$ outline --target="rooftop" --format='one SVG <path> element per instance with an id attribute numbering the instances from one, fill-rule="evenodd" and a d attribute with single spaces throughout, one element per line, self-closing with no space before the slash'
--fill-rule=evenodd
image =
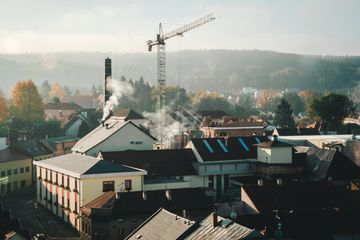
<path id="1" fill-rule="evenodd" d="M 114 109 L 113 112 L 114 116 L 121 117 L 122 117 L 126 120 L 132 120 L 141 119 L 145 119 L 142 115 L 136 112 L 135 110 L 131 109 Z"/>
<path id="2" fill-rule="evenodd" d="M 287 147 L 292 147 L 292 145 L 285 143 L 275 140 L 276 141 L 271 140 L 269 141 L 263 142 L 255 145 L 255 146 L 263 148 L 270 148 Z"/>
<path id="3" fill-rule="evenodd" d="M 32 158 L 24 154 L 18 152 L 12 149 L 8 148 L 5 149 L 1 150 L 0 151 L 0 164 L 1 162 L 5 162 L 21 160 L 31 159 Z"/>
<path id="4" fill-rule="evenodd" d="M 77 111 L 82 109 L 82 107 L 75 103 L 68 103 L 62 102 L 64 103 L 48 103 L 44 105 L 44 109 L 47 110 L 73 110 Z"/>
<path id="5" fill-rule="evenodd" d="M 101 157 L 105 160 L 111 161 L 112 163 L 121 164 L 143 169 L 147 171 L 149 176 L 156 177 L 179 176 L 196 175 L 196 172 L 192 166 L 192 162 L 196 162 L 196 158 L 191 149 L 174 149 L 170 150 L 141 150 L 137 151 L 133 150 L 122 151 L 112 152 L 101 152 Z"/>
<path id="6" fill-rule="evenodd" d="M 223 239 L 230 240 L 251 239 L 255 239 L 263 236 L 258 232 L 236 223 L 229 219 L 218 216 L 218 225 L 214 227 L 212 221 L 212 215 L 210 215 L 200 223 L 200 226 L 192 233 L 184 239 L 189 240 L 209 239 L 216 240 L 225 240 Z"/>
<path id="7" fill-rule="evenodd" d="M 287 136 L 304 135 L 319 135 L 319 131 L 317 129 L 313 128 L 276 128 L 277 134 L 279 136 Z M 275 135 L 275 132 L 274 133 Z"/>
<path id="8" fill-rule="evenodd" d="M 264 136 L 251 136 L 249 137 L 229 137 L 227 140 L 223 138 L 210 138 L 192 139 L 191 141 L 198 152 L 204 161 L 211 161 L 232 160 L 253 159 L 257 159 L 257 148 L 255 145 L 269 140 Z"/>
<path id="9" fill-rule="evenodd" d="M 125 121 L 121 118 L 112 116 L 112 117 L 104 122 L 105 126 L 100 125 L 85 136 L 78 141 L 72 149 L 73 151 L 82 153 L 86 152 L 104 141 L 110 137 L 122 128 L 127 125 L 130 124 L 132 125 L 150 137 L 154 139 L 156 139 L 148 133 L 147 132 L 130 121 Z"/>
<path id="10" fill-rule="evenodd" d="M 122 216 L 134 214 L 146 214 L 155 212 L 158 209 L 162 207 L 170 211 L 194 210 L 210 210 L 212 206 L 211 202 L 205 194 L 204 190 L 199 188 L 186 188 L 182 189 L 160 190 L 141 192 L 119 192 L 119 199 L 116 199 L 116 192 L 107 192 L 87 204 L 82 208 L 82 212 L 87 215 L 93 214 L 93 209 L 112 209 L 112 215 L 120 215 Z M 171 197 L 170 201 L 167 197 L 166 191 L 170 191 L 168 193 Z"/>
<path id="11" fill-rule="evenodd" d="M 37 156 L 46 155 L 52 154 L 52 153 L 44 144 L 39 141 L 34 139 L 29 139 L 31 140 L 27 140 L 18 142 L 11 146 L 14 150 L 19 151 L 19 152 L 33 157 Z"/>
<path id="12" fill-rule="evenodd" d="M 157 211 L 125 239 L 130 240 L 142 239 L 151 240 L 170 240 L 183 239 L 183 237 L 187 232 L 195 227 L 195 222 L 181 217 L 166 210 L 161 208 Z"/>
<path id="13" fill-rule="evenodd" d="M 81 178 L 85 178 L 85 175 L 90 176 L 96 174 L 103 174 L 126 175 L 145 175 L 147 172 L 140 169 L 136 169 L 131 167 L 113 164 L 111 162 L 105 161 L 89 156 L 72 153 L 40 161 L 34 163 L 35 165 L 49 169 L 67 174 L 74 177 Z"/>

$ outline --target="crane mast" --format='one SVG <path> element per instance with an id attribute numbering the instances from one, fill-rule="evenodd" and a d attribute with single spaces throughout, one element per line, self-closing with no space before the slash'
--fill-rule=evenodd
<path id="1" fill-rule="evenodd" d="M 157 108 L 162 109 L 165 104 L 166 90 L 166 61 L 165 44 L 165 40 L 172 38 L 176 36 L 183 36 L 184 33 L 207 23 L 216 19 L 212 13 L 199 19 L 167 33 L 163 35 L 163 31 L 161 23 L 159 25 L 159 32 L 156 37 L 156 39 L 147 41 L 148 49 L 150 51 L 152 51 L 152 47 L 156 45 L 157 47 Z"/>

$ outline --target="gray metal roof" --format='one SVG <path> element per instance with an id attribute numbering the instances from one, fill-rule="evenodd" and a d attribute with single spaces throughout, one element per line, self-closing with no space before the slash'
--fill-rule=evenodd
<path id="1" fill-rule="evenodd" d="M 146 239 L 147 240 L 172 240 L 179 239 L 183 234 L 194 226 L 195 222 L 188 220 L 170 212 L 164 209 L 160 209 L 148 219 L 141 225 L 131 234 L 125 239 L 130 240 Z"/>
<path id="2" fill-rule="evenodd" d="M 210 215 L 201 222 L 199 227 L 189 236 L 185 240 L 198 240 L 202 239 L 223 240 L 225 239 L 228 240 L 251 239 L 257 237 L 261 237 L 261 235 L 256 231 L 248 228 L 239 224 L 235 223 L 228 219 L 223 218 L 218 215 L 218 226 L 213 227 L 212 222 L 212 215 Z"/>
<path id="3" fill-rule="evenodd" d="M 100 125 L 78 141 L 74 146 L 71 151 L 77 152 L 84 153 L 101 143 L 114 134 L 123 127 L 128 124 L 131 124 L 137 128 L 141 131 L 153 138 L 152 136 L 144 131 L 136 125 L 130 121 L 126 121 L 122 118 L 112 116 L 112 117 L 104 122 L 105 126 Z"/>
<path id="4" fill-rule="evenodd" d="M 118 173 L 141 172 L 146 173 L 146 171 L 130 167 L 112 164 L 109 167 L 109 162 L 92 157 L 73 153 L 68 154 L 40 161 L 34 162 L 35 165 L 73 176 L 79 178 L 84 175 L 101 174 L 105 174 L 109 173 L 114 174 Z"/>

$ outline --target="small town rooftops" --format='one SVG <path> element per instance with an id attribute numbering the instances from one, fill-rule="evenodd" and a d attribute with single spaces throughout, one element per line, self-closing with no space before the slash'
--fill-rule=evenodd
<path id="1" fill-rule="evenodd" d="M 229 137 L 228 139 L 222 138 L 208 138 L 192 139 L 191 142 L 196 150 L 204 161 L 213 161 L 232 160 L 253 159 L 257 159 L 257 149 L 255 145 L 269 140 L 264 136 L 252 136 L 250 137 Z"/>
<path id="2" fill-rule="evenodd" d="M 112 117 L 104 122 L 104 125 L 100 125 L 78 141 L 74 146 L 72 149 L 75 152 L 85 153 L 86 152 L 104 141 L 108 138 L 110 137 L 122 128 L 127 125 L 130 124 L 146 134 L 147 135 L 155 140 L 157 140 L 147 132 L 135 124 L 130 121 L 125 121 L 121 118 L 112 116 Z"/>
<path id="3" fill-rule="evenodd" d="M 18 152 L 12 149 L 8 148 L 5 149 L 1 150 L 0 151 L 0 164 L 1 162 L 5 162 L 21 160 L 31 159 L 30 157 L 24 154 Z"/>
<path id="4" fill-rule="evenodd" d="M 44 155 L 48 155 L 53 153 L 44 145 L 44 144 L 37 140 L 31 139 L 29 140 L 27 140 L 18 142 L 11 146 L 15 150 L 27 155 L 34 157 Z"/>
<path id="5" fill-rule="evenodd" d="M 196 226 L 196 222 L 187 219 L 179 216 L 168 211 L 162 208 L 160 208 L 133 232 L 129 236 L 124 239 L 129 240 L 136 240 L 140 239 L 153 240 L 170 240 L 183 239 L 184 235 Z"/>
<path id="6" fill-rule="evenodd" d="M 35 165 L 49 169 L 66 174 L 78 178 L 85 178 L 94 176 L 96 174 L 109 174 L 117 176 L 138 175 L 145 175 L 147 171 L 126 166 L 116 165 L 110 162 L 101 160 L 93 157 L 73 153 L 64 155 L 36 162 L 34 162 Z"/>
<path id="7" fill-rule="evenodd" d="M 121 164 L 143 169 L 148 172 L 148 176 L 153 177 L 183 176 L 196 175 L 196 172 L 193 167 L 192 163 L 196 162 L 196 158 L 191 149 L 172 149 L 170 150 L 132 150 L 112 152 L 101 152 L 101 157 L 105 160 L 110 161 L 116 164 Z"/>
<path id="8" fill-rule="evenodd" d="M 183 189 L 160 190 L 141 192 L 142 191 L 134 192 L 118 192 L 118 200 L 115 192 L 107 192 L 82 207 L 82 212 L 87 215 L 96 215 L 96 209 L 111 209 L 111 214 L 116 215 L 125 216 L 135 214 L 145 214 L 152 213 L 161 207 L 165 208 L 170 211 L 179 212 L 185 210 L 203 210 L 210 211 L 212 205 L 210 199 L 205 194 L 204 190 L 200 188 L 185 188 Z"/>
<path id="9" fill-rule="evenodd" d="M 225 240 L 223 239 L 229 240 L 252 239 L 257 239 L 263 237 L 260 233 L 255 230 L 251 229 L 236 223 L 229 219 L 224 218 L 219 216 L 217 218 L 217 224 L 215 227 L 213 224 L 212 215 L 210 215 L 201 222 L 199 227 L 192 233 L 184 239 L 189 240 L 209 239 L 216 240 Z"/>

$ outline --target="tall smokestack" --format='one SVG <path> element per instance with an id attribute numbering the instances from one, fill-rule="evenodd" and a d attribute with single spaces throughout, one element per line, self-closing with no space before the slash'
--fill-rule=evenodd
<path id="1" fill-rule="evenodd" d="M 107 80 L 109 77 L 110 79 L 112 75 L 112 71 L 111 60 L 108 56 L 105 60 L 105 84 L 104 88 L 105 92 L 105 100 L 104 104 L 108 101 L 111 95 L 111 93 L 107 90 L 106 85 L 107 87 Z"/>

